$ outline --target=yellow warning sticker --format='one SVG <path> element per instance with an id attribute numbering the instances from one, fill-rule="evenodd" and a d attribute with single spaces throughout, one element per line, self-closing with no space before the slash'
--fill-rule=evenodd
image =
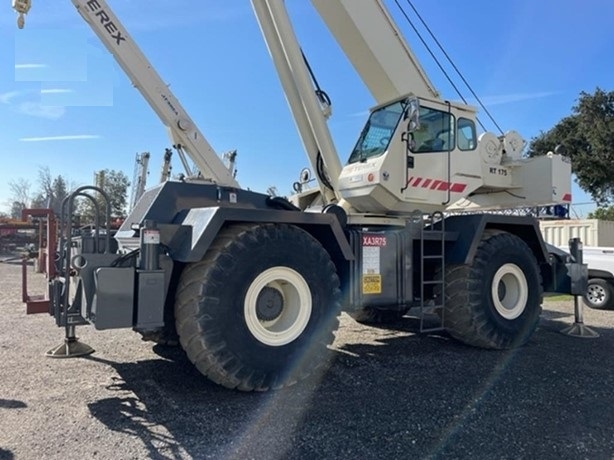
<path id="1" fill-rule="evenodd" d="M 382 290 L 381 275 L 377 274 L 371 274 L 367 275 L 362 275 L 362 294 L 381 294 Z"/>

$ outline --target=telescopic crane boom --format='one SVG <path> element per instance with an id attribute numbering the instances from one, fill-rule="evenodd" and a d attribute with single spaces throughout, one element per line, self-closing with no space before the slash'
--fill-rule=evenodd
<path id="1" fill-rule="evenodd" d="M 78 11 L 115 59 L 167 128 L 174 146 L 177 150 L 188 175 L 192 173 L 183 153 L 187 154 L 197 167 L 202 178 L 223 186 L 239 187 L 238 183 L 215 152 L 189 115 L 169 88 L 164 82 L 123 26 L 105 0 L 71 0 Z M 23 15 L 28 13 L 31 6 L 31 0 L 13 0 L 13 7 L 19 15 L 18 25 L 23 28 Z"/>
<path id="2" fill-rule="evenodd" d="M 439 94 L 425 72 L 385 7 L 380 1 L 366 0 L 311 0 L 311 2 L 356 70 L 378 104 L 384 103 L 410 92 L 419 97 L 438 99 Z"/>
<path id="3" fill-rule="evenodd" d="M 341 163 L 326 123 L 325 114 L 326 110 L 314 96 L 311 78 L 285 8 L 283 1 L 252 0 L 252 5 L 281 82 L 290 108 L 309 160 L 318 175 L 318 183 L 325 203 L 337 202 L 340 198 L 335 192 L 337 188 L 337 181 L 342 169 Z"/>
<path id="4" fill-rule="evenodd" d="M 130 201 L 130 210 L 132 210 L 145 191 L 147 182 L 147 178 L 149 171 L 150 152 L 144 152 L 136 155 L 135 162 L 135 169 L 132 186 L 132 191 Z"/>

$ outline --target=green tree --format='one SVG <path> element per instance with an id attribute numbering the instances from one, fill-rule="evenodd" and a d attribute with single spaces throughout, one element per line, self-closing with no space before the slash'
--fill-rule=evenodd
<path id="1" fill-rule="evenodd" d="M 562 144 L 572 162 L 572 169 L 576 176 L 578 184 L 591 195 L 596 202 L 602 206 L 614 202 L 614 175 L 611 171 L 614 164 L 614 91 L 606 92 L 598 87 L 593 94 L 581 92 L 576 106 L 572 107 L 572 114 L 562 119 L 551 129 L 532 139 L 529 148 L 529 156 L 542 155 L 554 150 L 557 145 Z"/>
<path id="2" fill-rule="evenodd" d="M 126 216 L 127 195 L 127 191 L 130 184 L 128 177 L 123 172 L 109 169 L 96 172 L 96 185 L 104 191 L 109 197 L 112 218 L 122 218 Z M 95 207 L 89 199 L 82 199 L 80 209 L 82 223 L 87 223 L 94 222 L 95 218 Z M 103 219 L 106 205 L 101 195 L 95 193 L 94 197 L 98 205 Z"/>
<path id="3" fill-rule="evenodd" d="M 595 211 L 589 213 L 587 217 L 590 219 L 598 219 L 603 220 L 614 221 L 614 206 L 610 206 L 608 207 L 602 207 L 595 209 Z"/>

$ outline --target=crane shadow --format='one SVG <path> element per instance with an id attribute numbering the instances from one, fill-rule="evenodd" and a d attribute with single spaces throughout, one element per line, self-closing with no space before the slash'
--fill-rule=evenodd
<path id="1" fill-rule="evenodd" d="M 0 399 L 0 409 L 19 409 L 26 408 L 27 404 L 24 402 L 19 400 L 5 399 Z M 0 446 L 0 460 L 11 460 L 15 457 L 12 451 L 5 449 Z"/>
<path id="2" fill-rule="evenodd" d="M 549 431 L 547 440 L 533 435 L 523 440 L 526 451 L 545 456 L 552 452 L 552 443 L 568 436 L 572 426 L 576 431 L 576 442 L 588 442 L 597 454 L 608 447 L 599 447 L 600 437 L 578 439 L 589 429 L 579 425 L 565 409 L 582 388 L 584 408 L 591 407 L 592 422 L 608 428 L 607 434 L 614 437 L 614 414 L 597 410 L 601 398 L 612 398 L 603 386 L 596 386 L 586 369 L 601 369 L 608 353 L 603 342 L 578 341 L 557 333 L 568 324 L 550 319 L 544 320 L 529 345 L 516 350 L 490 351 L 465 346 L 441 334 L 420 337 L 415 333 L 416 320 L 406 319 L 394 324 L 395 330 L 410 332 L 406 335 L 377 334 L 379 329 L 371 329 L 376 338 L 368 343 L 342 343 L 332 350 L 330 360 L 319 374 L 286 390 L 264 393 L 244 393 L 225 389 L 203 378 L 179 348 L 154 347 L 157 357 L 135 363 L 112 362 L 92 356 L 88 359 L 110 366 L 118 373 L 114 382 L 106 388 L 114 395 L 88 404 L 91 414 L 111 430 L 128 434 L 141 440 L 151 458 L 383 458 L 436 458 L 469 456 L 475 445 L 480 445 L 482 458 L 505 457 L 500 436 L 523 436 L 529 419 L 534 426 L 548 426 Z M 614 345 L 613 332 L 607 329 L 597 329 L 605 338 L 607 345 Z M 570 362 L 581 369 L 571 380 L 566 373 L 573 370 Z M 557 417 L 566 423 L 551 424 Z"/>

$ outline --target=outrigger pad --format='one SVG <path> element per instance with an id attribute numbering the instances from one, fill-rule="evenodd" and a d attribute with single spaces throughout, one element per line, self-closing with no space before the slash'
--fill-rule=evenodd
<path id="1" fill-rule="evenodd" d="M 63 344 L 55 347 L 46 352 L 46 356 L 52 358 L 73 358 L 88 355 L 94 352 L 93 348 L 83 343 L 79 342 L 77 338 L 66 338 Z"/>
<path id="2" fill-rule="evenodd" d="M 582 323 L 576 323 L 571 326 L 562 330 L 561 333 L 574 337 L 581 338 L 598 338 L 599 334 L 595 331 L 589 327 Z"/>

